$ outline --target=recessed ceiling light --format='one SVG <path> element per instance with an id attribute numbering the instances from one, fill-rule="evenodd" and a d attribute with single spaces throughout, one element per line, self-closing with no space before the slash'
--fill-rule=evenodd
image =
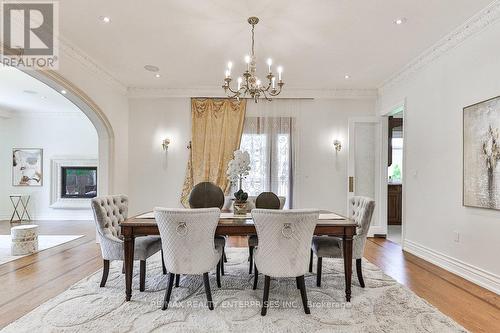
<path id="1" fill-rule="evenodd" d="M 162 76 L 158 73 L 156 74 L 155 75 L 156 78 L 160 78 Z"/>
<path id="2" fill-rule="evenodd" d="M 24 93 L 33 95 L 37 94 L 37 92 L 32 90 L 23 90 Z"/>
<path id="3" fill-rule="evenodd" d="M 41 96 L 42 99 L 47 99 L 47 96 Z"/>
<path id="4" fill-rule="evenodd" d="M 407 22 L 407 19 L 404 17 L 400 18 L 396 18 L 398 19 L 394 20 L 394 24 L 399 25 L 401 25 Z"/>
<path id="5" fill-rule="evenodd" d="M 106 16 L 100 16 L 99 18 L 101 22 L 106 23 L 110 23 L 111 21 L 110 17 Z"/>
<path id="6" fill-rule="evenodd" d="M 350 75 L 345 75 L 344 78 L 346 79 L 350 79 Z"/>
<path id="7" fill-rule="evenodd" d="M 146 65 L 145 64 L 144 69 L 151 72 L 157 72 L 159 71 L 159 67 L 152 65 Z"/>
<path id="8" fill-rule="evenodd" d="M 63 94 L 67 94 L 67 91 L 63 89 L 64 90 L 61 90 L 62 95 Z"/>

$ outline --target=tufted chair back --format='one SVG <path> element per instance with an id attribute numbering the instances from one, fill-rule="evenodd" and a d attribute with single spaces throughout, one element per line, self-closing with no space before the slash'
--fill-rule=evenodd
<path id="1" fill-rule="evenodd" d="M 214 238 L 216 229 L 220 216 L 220 209 L 216 208 L 184 209 L 177 209 L 155 208 L 154 213 L 159 230 L 161 238 L 165 264 L 167 271 L 176 274 L 202 274 L 211 270 L 216 266 L 221 256 L 215 249 Z"/>
<path id="2" fill-rule="evenodd" d="M 308 270 L 310 247 L 315 227 L 318 221 L 319 215 L 319 210 L 305 210 L 301 209 L 287 210 L 277 210 L 255 209 L 251 212 L 254 221 L 259 241 L 258 247 L 255 253 L 255 263 L 259 272 L 272 277 L 296 277 L 304 275 Z"/>
<path id="3" fill-rule="evenodd" d="M 354 259 L 359 259 L 363 257 L 364 249 L 366 241 L 367 236 L 375 207 L 375 201 L 371 198 L 359 196 L 355 196 L 350 199 L 350 217 L 356 222 L 358 226 L 356 232 L 356 234 L 353 239 L 353 255 Z"/>
<path id="4" fill-rule="evenodd" d="M 98 231 L 101 237 L 106 237 L 115 240 L 121 240 L 121 231 L 120 224 L 127 219 L 128 213 L 128 197 L 124 195 L 116 195 L 112 196 L 105 196 L 93 198 L 91 201 L 91 205 L 94 213 L 94 216 Z"/>

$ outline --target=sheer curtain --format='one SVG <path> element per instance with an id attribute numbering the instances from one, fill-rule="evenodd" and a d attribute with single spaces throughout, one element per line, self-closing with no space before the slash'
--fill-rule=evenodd
<path id="1" fill-rule="evenodd" d="M 288 100 L 275 100 L 271 102 L 261 102 L 257 104 L 250 101 L 247 105 L 247 113 L 244 124 L 240 148 L 249 152 L 251 157 L 251 170 L 249 175 L 243 182 L 243 189 L 248 192 L 250 196 L 255 196 L 265 191 L 271 191 L 278 195 L 286 197 L 285 208 L 292 208 L 294 200 L 294 182 L 296 149 L 295 145 L 296 137 L 296 115 L 300 105 L 300 101 Z"/>

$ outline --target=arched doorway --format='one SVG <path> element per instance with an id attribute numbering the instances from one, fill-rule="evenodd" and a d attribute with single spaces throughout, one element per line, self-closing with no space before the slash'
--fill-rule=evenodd
<path id="1" fill-rule="evenodd" d="M 112 171 L 114 163 L 114 134 L 110 123 L 106 116 L 96 103 L 86 94 L 72 83 L 54 71 L 34 71 L 23 71 L 27 74 L 51 87 L 57 91 L 65 91 L 64 96 L 81 110 L 93 124 L 98 134 L 98 166 L 99 170 L 98 177 L 98 191 L 99 195 L 105 195 L 111 193 L 114 185 Z"/>

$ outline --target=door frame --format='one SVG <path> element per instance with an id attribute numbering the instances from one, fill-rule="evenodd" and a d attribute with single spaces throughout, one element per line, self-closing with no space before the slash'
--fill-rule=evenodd
<path id="1" fill-rule="evenodd" d="M 347 145 L 348 149 L 347 170 L 347 182 L 346 186 L 347 194 L 347 211 L 349 216 L 350 214 L 349 200 L 353 192 L 350 192 L 349 183 L 349 179 L 354 173 L 354 156 L 355 150 L 350 148 L 353 143 L 353 138 L 350 137 L 353 132 L 355 122 L 356 123 L 373 123 L 377 125 L 377 131 L 375 141 L 376 145 L 376 149 L 375 153 L 380 163 L 382 161 L 384 148 L 380 143 L 382 142 L 383 126 L 384 123 L 380 116 L 367 116 L 363 117 L 352 117 L 348 118 L 348 136 Z M 375 186 L 375 198 L 377 214 L 375 215 L 376 220 L 372 222 L 368 232 L 369 237 L 380 234 L 387 234 L 387 223 L 382 223 L 384 214 L 384 208 L 382 205 L 378 206 L 378 202 L 382 201 L 383 195 L 383 190 L 387 191 L 387 187 L 381 186 L 381 180 L 383 175 L 386 174 L 386 169 L 381 168 L 379 163 L 375 172 L 376 173 Z M 386 153 L 385 163 L 387 164 L 387 155 Z M 354 188 L 356 186 L 354 178 Z M 386 210 L 384 215 L 387 215 Z"/>
<path id="2" fill-rule="evenodd" d="M 402 170 L 403 174 L 402 187 L 402 201 L 401 248 L 404 248 L 406 229 L 406 187 L 408 175 L 407 170 L 408 170 L 407 163 L 407 125 L 408 121 L 407 116 L 407 102 L 405 97 L 403 100 L 391 107 L 381 110 L 380 117 L 382 121 L 381 150 L 383 152 L 381 160 L 381 170 L 385 170 L 381 174 L 381 182 L 386 186 L 382 186 L 383 190 L 383 195 L 381 198 L 380 205 L 383 212 L 383 219 L 385 226 L 385 235 L 387 235 L 388 225 L 388 218 L 387 214 L 388 204 L 387 198 L 388 182 L 387 170 L 388 156 L 388 117 L 403 111 L 403 165 Z"/>

